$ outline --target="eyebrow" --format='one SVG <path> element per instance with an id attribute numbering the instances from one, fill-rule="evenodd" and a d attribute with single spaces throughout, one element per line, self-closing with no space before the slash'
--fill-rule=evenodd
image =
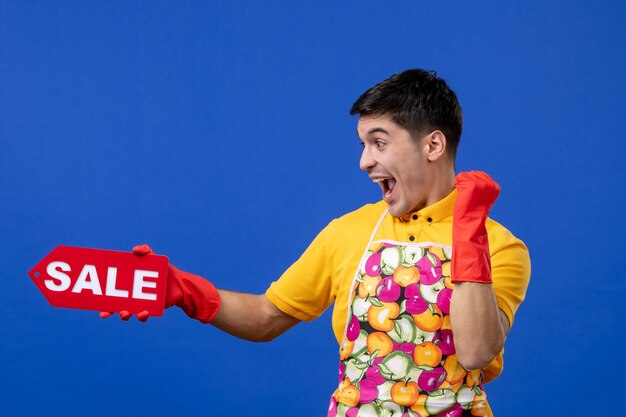
<path id="1" fill-rule="evenodd" d="M 366 136 L 369 136 L 375 133 L 384 133 L 388 135 L 389 135 L 389 132 L 383 128 L 381 127 L 375 127 L 366 132 Z M 359 136 L 359 134 L 358 129 L 356 130 L 357 136 Z"/>

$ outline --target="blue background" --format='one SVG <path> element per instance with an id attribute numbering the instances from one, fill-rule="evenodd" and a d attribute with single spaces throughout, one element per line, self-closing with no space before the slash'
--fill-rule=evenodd
<path id="1" fill-rule="evenodd" d="M 457 164 L 458 170 L 481 169 L 490 173 L 504 189 L 491 215 L 528 243 L 533 263 L 532 283 L 507 341 L 504 374 L 488 386 L 489 399 L 497 416 L 556 415 L 606 415 L 622 407 L 619 395 L 626 370 L 623 345 L 626 285 L 624 278 L 624 172 L 626 3 L 619 1 L 393 1 L 244 2 L 240 1 L 0 1 L 0 240 L 0 407 L 3 415 L 114 416 L 227 415 L 294 416 L 323 416 L 336 382 L 337 347 L 330 326 L 329 312 L 313 323 L 302 323 L 269 345 L 241 341 L 188 318 L 176 308 L 146 324 L 99 319 L 97 313 L 51 308 L 25 273 L 58 244 L 124 250 L 144 241 L 183 269 L 203 275 L 222 288 L 261 294 L 300 254 L 320 229 L 333 218 L 380 198 L 380 190 L 358 169 L 359 145 L 349 107 L 363 91 L 392 74 L 414 66 L 437 70 L 459 95 L 466 121 Z"/>

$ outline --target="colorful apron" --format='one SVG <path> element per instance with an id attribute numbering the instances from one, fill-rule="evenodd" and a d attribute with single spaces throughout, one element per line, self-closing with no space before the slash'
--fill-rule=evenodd
<path id="1" fill-rule="evenodd" d="M 348 303 L 348 316 L 340 351 L 339 386 L 331 398 L 328 417 L 373 417 L 484 416 L 486 412 L 486 396 L 483 390 L 483 376 L 481 370 L 467 371 L 457 362 L 449 318 L 450 300 L 454 289 L 449 277 L 451 253 L 450 247 L 434 243 L 410 243 L 373 239 L 383 219 L 388 214 L 386 209 L 373 231 L 352 283 Z"/>

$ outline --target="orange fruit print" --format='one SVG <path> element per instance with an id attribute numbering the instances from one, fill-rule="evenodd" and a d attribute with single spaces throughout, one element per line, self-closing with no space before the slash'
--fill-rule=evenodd
<path id="1" fill-rule="evenodd" d="M 426 365 L 431 367 L 435 367 L 440 365 L 442 357 L 442 353 L 440 348 L 436 344 L 432 342 L 425 342 L 421 344 L 416 346 L 415 348 L 413 357 L 416 364 L 419 365 Z"/>

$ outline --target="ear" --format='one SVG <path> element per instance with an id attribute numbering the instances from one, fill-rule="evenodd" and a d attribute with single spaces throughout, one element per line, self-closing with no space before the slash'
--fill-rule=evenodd
<path id="1" fill-rule="evenodd" d="M 447 143 L 446 138 L 443 132 L 439 130 L 435 130 L 429 134 L 425 138 L 425 146 L 427 159 L 431 162 L 435 162 L 445 156 Z"/>

